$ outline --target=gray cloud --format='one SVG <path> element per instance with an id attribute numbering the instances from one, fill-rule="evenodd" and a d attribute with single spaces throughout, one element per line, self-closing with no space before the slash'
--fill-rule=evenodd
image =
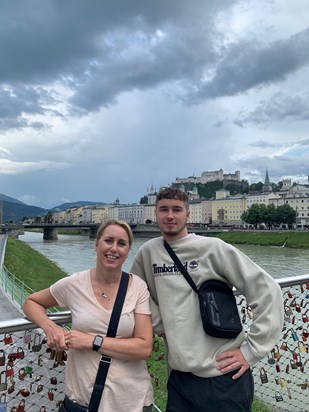
<path id="1" fill-rule="evenodd" d="M 234 123 L 242 127 L 249 123 L 254 123 L 263 125 L 267 125 L 271 122 L 284 120 L 288 119 L 296 121 L 298 120 L 303 121 L 309 119 L 309 100 L 308 102 L 309 93 L 305 93 L 302 95 L 287 96 L 280 92 L 278 92 L 268 100 L 261 101 L 258 105 L 252 112 L 245 114 L 240 114 L 234 121 Z"/>
<path id="2" fill-rule="evenodd" d="M 222 96 L 231 96 L 238 93 L 242 93 L 254 87 L 260 86 L 264 86 L 272 82 L 278 82 L 283 80 L 290 74 L 308 64 L 309 60 L 309 50 L 308 46 L 309 38 L 309 28 L 294 35 L 285 40 L 278 40 L 267 44 L 259 43 L 257 39 L 244 39 L 223 49 L 222 57 L 214 71 L 214 75 L 212 79 L 196 86 L 196 91 L 192 91 L 190 96 L 192 100 L 198 102 L 208 98 L 214 98 Z"/>
<path id="3" fill-rule="evenodd" d="M 153 0 L 112 1 L 102 0 L 18 0 L 0 1 L 0 160 L 0 192 L 21 199 L 32 199 L 33 204 L 52 207 L 60 203 L 60 199 L 113 201 L 117 197 L 123 202 L 137 202 L 152 183 L 157 187 L 171 183 L 177 176 L 200 175 L 202 171 L 224 169 L 225 173 L 240 170 L 242 178 L 255 179 L 268 167 L 272 177 L 289 174 L 306 178 L 308 135 L 308 68 L 308 24 L 309 14 L 307 3 L 300 1 L 292 5 L 288 0 L 249 2 L 245 0 L 171 0 L 164 2 Z"/>

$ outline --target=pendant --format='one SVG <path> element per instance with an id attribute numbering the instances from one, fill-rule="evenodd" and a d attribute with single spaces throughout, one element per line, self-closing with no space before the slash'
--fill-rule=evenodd
<path id="1" fill-rule="evenodd" d="M 109 300 L 110 300 L 107 296 L 105 292 L 102 292 L 102 298 Z"/>

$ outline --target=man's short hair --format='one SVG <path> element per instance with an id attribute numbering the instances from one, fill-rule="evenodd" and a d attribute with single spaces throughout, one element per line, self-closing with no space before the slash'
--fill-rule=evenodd
<path id="1" fill-rule="evenodd" d="M 165 199 L 172 199 L 179 200 L 185 203 L 185 204 L 188 209 L 189 205 L 189 201 L 187 193 L 179 189 L 171 187 L 167 188 L 165 188 L 160 190 L 156 197 L 156 206 L 160 200 Z"/>

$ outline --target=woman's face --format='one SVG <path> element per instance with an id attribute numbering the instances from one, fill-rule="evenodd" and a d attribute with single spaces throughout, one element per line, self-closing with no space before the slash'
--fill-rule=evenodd
<path id="1" fill-rule="evenodd" d="M 113 224 L 106 227 L 101 236 L 96 246 L 97 259 L 99 264 L 103 267 L 107 269 L 117 269 L 121 268 L 128 255 L 129 249 L 129 238 L 127 232 L 122 227 L 118 225 Z"/>

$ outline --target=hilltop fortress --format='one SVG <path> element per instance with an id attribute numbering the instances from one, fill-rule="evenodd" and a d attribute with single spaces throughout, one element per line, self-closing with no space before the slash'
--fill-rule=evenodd
<path id="1" fill-rule="evenodd" d="M 175 183 L 178 184 L 193 183 L 198 184 L 196 183 L 204 184 L 215 181 L 240 181 L 240 171 L 236 170 L 235 173 L 226 173 L 228 174 L 223 173 L 223 169 L 220 169 L 216 171 L 206 171 L 201 174 L 201 176 L 191 176 L 184 178 L 182 178 L 176 177 Z"/>

